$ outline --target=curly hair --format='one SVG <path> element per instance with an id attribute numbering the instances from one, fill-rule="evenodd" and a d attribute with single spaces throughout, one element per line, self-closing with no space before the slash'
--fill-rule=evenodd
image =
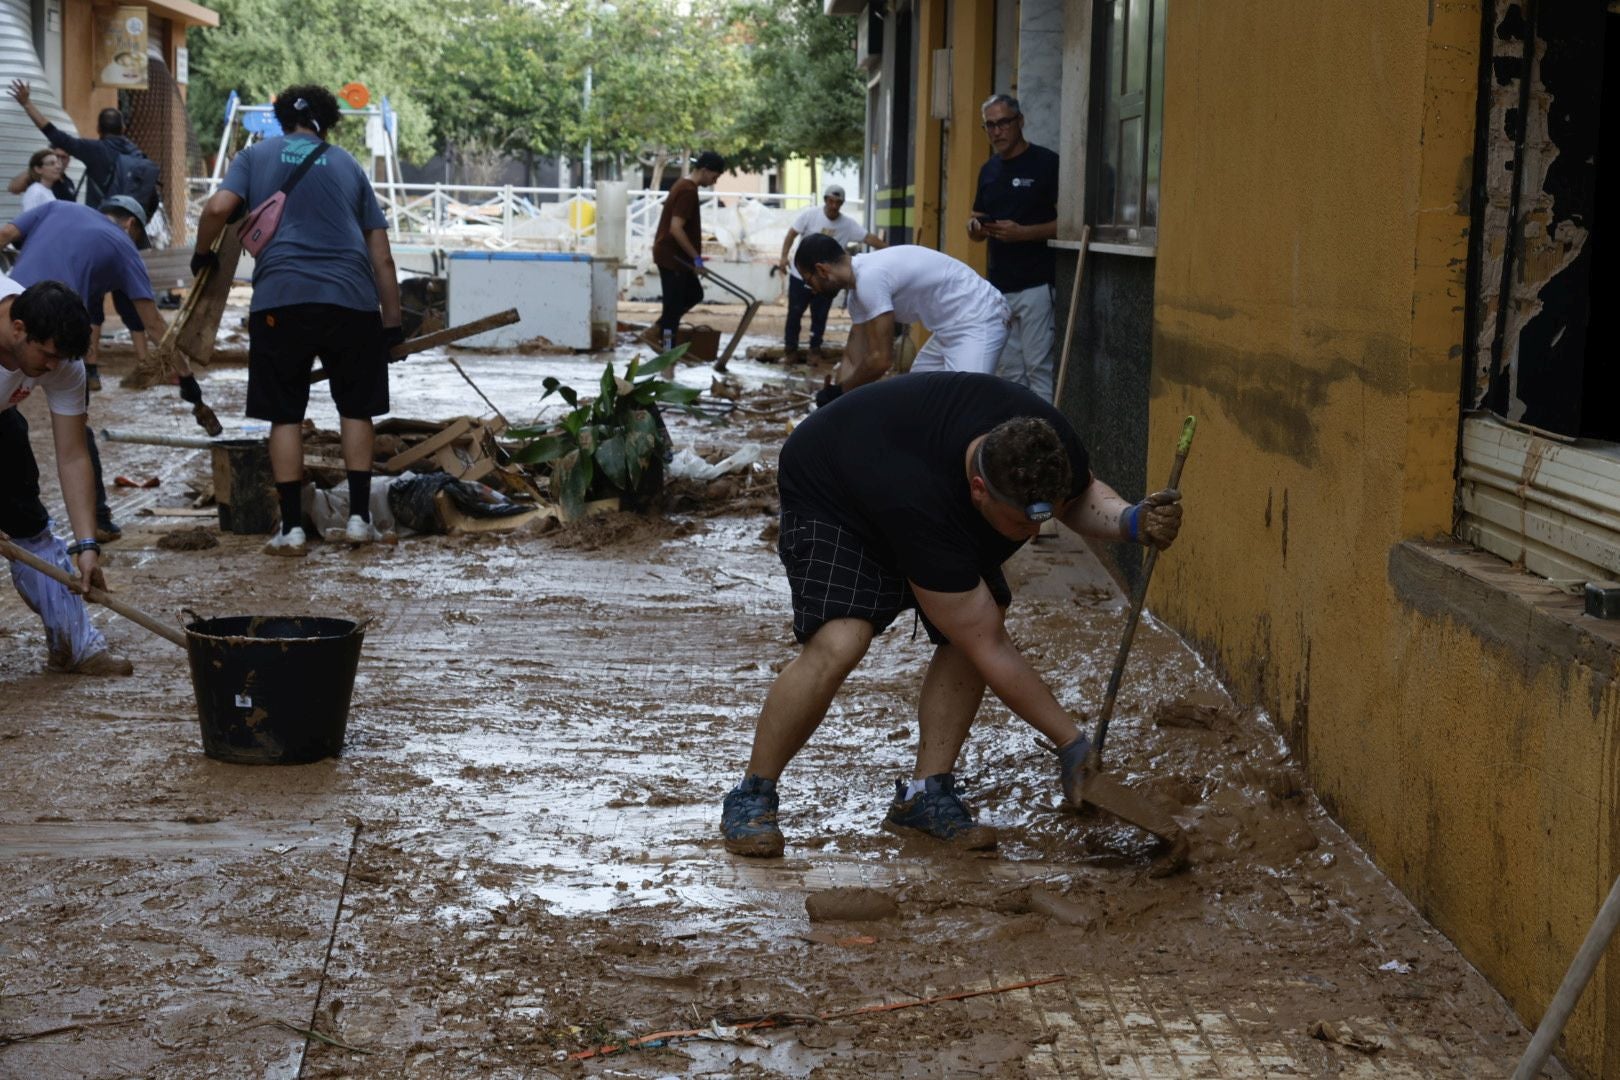
<path id="1" fill-rule="evenodd" d="M 80 357 L 87 351 L 90 338 L 90 316 L 80 296 L 66 285 L 53 279 L 35 283 L 14 298 L 9 317 L 23 323 L 25 340 L 38 343 L 52 343 L 62 357 Z"/>
<path id="2" fill-rule="evenodd" d="M 1001 423 L 988 433 L 982 448 L 982 459 L 985 478 L 995 490 L 1022 505 L 1040 502 L 1058 504 L 1068 499 L 1073 489 L 1074 475 L 1067 449 L 1056 430 L 1046 420 L 1030 417 L 1021 417 Z"/>
<path id="3" fill-rule="evenodd" d="M 289 133 L 300 125 L 310 127 L 323 136 L 341 121 L 341 111 L 335 96 L 323 86 L 316 84 L 291 85 L 277 95 L 273 104 L 274 114 L 284 133 Z"/>

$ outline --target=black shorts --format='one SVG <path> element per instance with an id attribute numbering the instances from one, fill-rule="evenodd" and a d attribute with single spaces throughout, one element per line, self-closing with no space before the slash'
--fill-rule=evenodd
<path id="1" fill-rule="evenodd" d="M 804 644 L 827 622 L 841 618 L 860 618 L 872 624 L 875 633 L 882 633 L 903 610 L 914 609 L 932 644 L 948 644 L 950 640 L 923 615 L 908 581 L 872 557 L 860 537 L 844 525 L 810 513 L 783 508 L 780 520 L 779 555 L 787 573 L 792 597 L 794 636 Z M 1000 567 L 984 572 L 983 579 L 998 605 L 1005 609 L 1010 603 L 1012 594 Z"/>
<path id="2" fill-rule="evenodd" d="M 301 423 L 306 413 L 310 388 L 309 377 L 317 356 L 330 376 L 329 389 L 340 416 L 351 419 L 366 419 L 389 412 L 388 351 L 384 341 L 380 313 L 324 304 L 297 304 L 250 313 L 249 379 L 245 412 L 248 417 L 276 424 Z"/>

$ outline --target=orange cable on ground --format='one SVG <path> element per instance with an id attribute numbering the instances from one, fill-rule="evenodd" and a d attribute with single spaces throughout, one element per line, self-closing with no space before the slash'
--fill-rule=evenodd
<path id="1" fill-rule="evenodd" d="M 1065 981 L 1069 977 L 1060 975 L 989 988 L 935 996 L 914 1001 L 868 1005 L 849 1010 L 821 1013 L 815 1019 L 823 1021 L 875 1014 L 1009 992 Z M 633 1039 L 621 1044 L 606 1044 L 570 1055 L 569 1060 L 584 1060 L 675 1039 L 699 1037 L 711 1033 L 712 1028 L 690 1028 L 656 1032 Z M 738 1031 L 751 1031 L 787 1026 L 798 1021 L 770 1016 L 725 1026 Z"/>

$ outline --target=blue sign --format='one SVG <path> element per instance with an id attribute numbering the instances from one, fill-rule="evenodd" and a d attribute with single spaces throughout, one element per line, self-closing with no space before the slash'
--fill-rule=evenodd
<path id="1" fill-rule="evenodd" d="M 241 111 L 240 119 L 244 130 L 252 132 L 261 137 L 267 137 L 281 134 L 281 125 L 276 119 L 271 106 L 245 106 Z"/>

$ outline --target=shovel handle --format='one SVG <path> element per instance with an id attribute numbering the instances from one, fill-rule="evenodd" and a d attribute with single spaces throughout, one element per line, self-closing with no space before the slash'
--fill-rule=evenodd
<path id="1" fill-rule="evenodd" d="M 1159 554 L 1159 548 L 1150 547 L 1145 557 L 1141 575 L 1134 591 L 1120 648 L 1108 682 L 1105 698 L 1098 719 L 1087 765 L 1089 771 L 1094 774 L 1101 771 L 1101 756 L 1108 728 L 1122 682 L 1124 672 L 1149 585 Z M 1178 487 L 1185 462 L 1190 450 L 1196 427 L 1196 417 L 1186 416 L 1178 442 L 1167 487 L 1173 489 Z"/>
<path id="2" fill-rule="evenodd" d="M 184 648 L 188 647 L 187 639 L 180 631 L 133 607 L 115 599 L 103 590 L 93 586 L 85 590 L 78 579 L 7 540 L 0 540 L 0 554 L 46 575 L 130 620 Z"/>
<path id="3" fill-rule="evenodd" d="M 521 320 L 516 308 L 510 308 L 457 326 L 449 327 L 407 340 L 393 347 L 389 355 L 389 363 L 396 362 L 416 353 L 515 323 Z M 329 378 L 329 373 L 322 368 L 311 373 L 309 381 L 314 384 Z"/>

